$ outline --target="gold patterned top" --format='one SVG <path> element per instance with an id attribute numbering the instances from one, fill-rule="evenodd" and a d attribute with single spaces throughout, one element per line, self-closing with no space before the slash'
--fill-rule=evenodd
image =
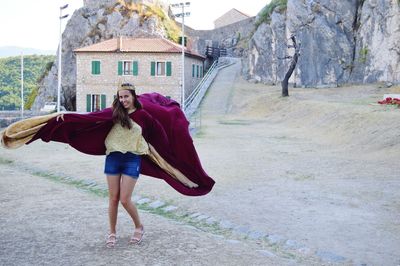
<path id="1" fill-rule="evenodd" d="M 106 152 L 107 155 L 112 152 L 120 152 L 124 153 L 131 152 L 135 154 L 141 155 L 145 155 L 149 154 L 149 148 L 148 144 L 142 135 L 142 128 L 136 123 L 131 119 L 132 126 L 131 129 L 126 128 L 122 127 L 120 123 L 114 124 L 112 128 L 108 134 L 105 140 Z"/>

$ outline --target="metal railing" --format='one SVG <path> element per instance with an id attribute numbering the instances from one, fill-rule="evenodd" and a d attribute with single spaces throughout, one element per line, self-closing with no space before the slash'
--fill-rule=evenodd
<path id="1" fill-rule="evenodd" d="M 214 62 L 209 69 L 197 86 L 195 88 L 191 94 L 190 94 L 186 100 L 186 106 L 184 111 L 186 115 L 188 118 L 194 114 L 205 94 L 208 88 L 211 84 L 217 74 L 218 70 L 217 65 L 218 67 L 218 61 L 214 61 Z"/>

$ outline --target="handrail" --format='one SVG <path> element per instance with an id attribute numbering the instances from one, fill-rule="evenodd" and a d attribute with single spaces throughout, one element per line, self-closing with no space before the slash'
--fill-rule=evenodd
<path id="1" fill-rule="evenodd" d="M 190 94 L 186 100 L 186 106 L 185 110 L 187 110 L 189 109 L 191 104 L 196 97 L 204 83 L 208 80 L 211 75 L 216 67 L 217 67 L 218 61 L 214 61 L 214 62 L 206 73 L 203 78 L 195 88 L 191 94 Z"/>

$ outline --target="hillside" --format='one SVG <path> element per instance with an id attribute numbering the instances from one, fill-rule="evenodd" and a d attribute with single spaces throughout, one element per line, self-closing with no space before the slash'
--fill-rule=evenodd
<path id="1" fill-rule="evenodd" d="M 19 57 L 14 57 L 0 58 L 0 110 L 14 110 L 20 108 L 20 88 L 21 76 L 20 72 L 21 64 L 21 58 Z M 55 56 L 43 55 L 30 55 L 24 57 L 24 99 L 27 110 L 31 106 L 34 98 L 30 100 L 30 96 L 36 96 L 39 82 L 38 82 L 51 67 L 55 59 Z"/>

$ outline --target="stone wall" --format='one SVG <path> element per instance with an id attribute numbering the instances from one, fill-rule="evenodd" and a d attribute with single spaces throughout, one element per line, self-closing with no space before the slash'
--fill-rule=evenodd
<path id="1" fill-rule="evenodd" d="M 230 56 L 241 56 L 243 50 L 236 46 L 242 40 L 247 40 L 255 28 L 254 24 L 255 20 L 255 16 L 247 19 L 222 27 L 211 30 L 195 30 L 188 27 L 184 31 L 189 35 L 191 40 L 193 43 L 193 48 L 197 50 L 199 53 L 204 54 L 206 49 L 207 45 L 212 46 L 218 47 L 227 48 L 228 52 Z"/>
<path id="2" fill-rule="evenodd" d="M 179 102 L 181 98 L 181 88 L 180 83 L 182 70 L 181 57 L 179 53 L 170 54 L 162 53 L 77 53 L 77 63 L 76 67 L 77 71 L 76 105 L 77 111 L 86 111 L 86 94 L 102 94 L 106 95 L 106 106 L 111 106 L 118 84 L 125 82 L 129 82 L 135 84 L 138 93 L 155 92 L 166 95 Z M 160 62 L 170 61 L 172 66 L 171 76 L 151 76 L 151 61 L 162 61 Z M 118 61 L 138 61 L 138 76 L 128 75 L 118 75 Z M 191 71 L 187 71 L 185 77 L 185 94 L 188 96 L 201 79 L 191 77 Z M 100 61 L 101 66 L 100 75 L 93 75 L 91 72 L 91 63 L 93 60 Z M 185 59 L 186 68 L 191 69 L 191 64 L 202 64 L 201 60 L 189 57 Z"/>

